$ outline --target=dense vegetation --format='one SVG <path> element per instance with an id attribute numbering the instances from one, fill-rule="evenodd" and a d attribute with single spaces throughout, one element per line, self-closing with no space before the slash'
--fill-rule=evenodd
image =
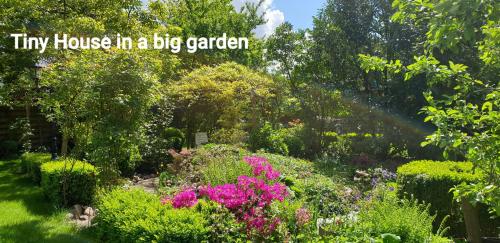
<path id="1" fill-rule="evenodd" d="M 21 163 L 1 163 L 2 167 L 13 166 L 32 180 L 52 205 L 62 208 L 76 204 L 92 205 L 99 209 L 92 231 L 96 241 L 221 242 L 265 241 L 408 242 L 446 242 L 448 238 L 463 238 L 476 243 L 486 236 L 499 237 L 500 195 L 499 181 L 500 163 L 500 2 L 492 0 L 327 0 L 315 17 L 312 29 L 296 30 L 289 22 L 279 26 L 272 35 L 262 39 L 256 38 L 252 31 L 266 20 L 261 16 L 263 1 L 234 9 L 231 0 L 154 0 L 143 6 L 141 1 L 68 0 L 64 1 L 7 0 L 0 3 L 0 107 L 24 108 L 26 114 L 11 125 L 10 138 L 0 142 L 0 157 L 21 157 Z M 33 50 L 16 50 L 9 34 L 21 32 L 36 36 L 50 36 L 58 32 L 76 36 L 152 36 L 156 34 L 189 37 L 235 36 L 249 38 L 250 48 L 246 50 L 200 50 L 196 53 L 133 49 L 59 50 L 49 46 L 44 53 Z M 60 134 L 54 143 L 33 147 L 32 113 L 39 110 Z M 160 186 L 155 194 L 128 188 L 127 180 L 146 173 L 157 176 Z M 207 133 L 210 144 L 198 146 L 195 135 L 201 132 Z M 37 71 L 33 68 L 41 63 L 44 67 Z"/>

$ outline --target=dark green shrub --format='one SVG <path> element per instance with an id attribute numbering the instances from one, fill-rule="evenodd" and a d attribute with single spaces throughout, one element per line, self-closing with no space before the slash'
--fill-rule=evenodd
<path id="1" fill-rule="evenodd" d="M 478 182 L 482 176 L 478 173 L 473 173 L 472 168 L 472 163 L 467 162 L 437 161 L 427 161 L 414 161 L 398 168 L 397 173 L 397 180 L 400 196 L 408 196 L 413 195 L 414 198 L 431 204 L 430 213 L 437 212 L 437 218 L 433 225 L 437 226 L 447 214 L 451 216 L 449 222 L 452 234 L 458 237 L 463 237 L 465 234 L 465 228 L 460 210 L 460 205 L 454 202 L 453 195 L 450 191 L 451 188 L 463 182 L 470 183 Z M 490 222 L 487 212 L 480 207 L 480 217 L 483 233 L 494 231 L 494 223 Z"/>
<path id="2" fill-rule="evenodd" d="M 174 209 L 169 205 L 162 205 L 158 196 L 151 194 L 139 189 L 131 190 L 115 189 L 101 196 L 98 200 L 97 205 L 99 213 L 95 220 L 97 224 L 96 229 L 98 237 L 103 241 L 110 242 L 199 242 L 207 240 L 209 231 L 207 227 L 207 223 L 202 213 L 198 212 L 196 208 L 185 209 Z"/>
<path id="3" fill-rule="evenodd" d="M 41 179 L 41 174 L 40 169 L 41 165 L 47 162 L 51 161 L 51 155 L 47 153 L 31 153 L 27 152 L 29 153 L 24 153 L 21 157 L 21 165 L 23 172 L 27 173 L 30 178 L 36 183 L 39 184 Z"/>
<path id="4" fill-rule="evenodd" d="M 76 204 L 88 205 L 92 202 L 96 189 L 96 170 L 94 166 L 88 163 L 76 160 L 68 159 L 58 161 L 41 164 L 41 185 L 44 192 L 53 204 L 59 206 L 66 206 Z"/>
<path id="5" fill-rule="evenodd" d="M 168 146 L 171 148 L 173 148 L 178 151 L 182 150 L 182 148 L 185 142 L 185 137 L 181 130 L 180 130 L 176 128 L 167 128 L 162 135 L 168 142 Z"/>
<path id="6" fill-rule="evenodd" d="M 251 150 L 255 151 L 261 149 L 267 152 L 272 153 L 276 153 L 284 155 L 288 155 L 289 151 L 286 143 L 285 142 L 285 133 L 273 129 L 270 123 L 265 123 L 264 125 L 257 129 L 251 132 L 249 138 L 249 146 Z"/>
<path id="7" fill-rule="evenodd" d="M 10 140 L 5 140 L 1 142 L 0 143 L 0 158 L 8 157 L 17 155 L 18 151 L 18 144 L 16 141 Z"/>

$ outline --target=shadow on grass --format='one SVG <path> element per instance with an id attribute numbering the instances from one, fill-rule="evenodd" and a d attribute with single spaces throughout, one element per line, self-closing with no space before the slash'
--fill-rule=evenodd
<path id="1" fill-rule="evenodd" d="M 79 242 L 90 242 L 89 240 L 85 240 L 77 236 L 71 234 L 63 233 L 58 233 L 54 235 L 51 235 L 47 233 L 50 229 L 49 227 L 43 225 L 43 222 L 39 220 L 31 221 L 13 225 L 4 226 L 0 227 L 0 242 L 31 242 L 35 243 L 42 242 L 52 243 Z"/>
<path id="2" fill-rule="evenodd" d="M 20 201 L 24 204 L 28 211 L 34 215 L 45 216 L 49 216 L 55 212 L 55 208 L 48 203 L 46 198 L 45 198 L 41 188 L 33 183 L 29 178 L 23 175 L 16 174 L 19 164 L 13 161 L 0 161 L 0 201 Z"/>
<path id="3" fill-rule="evenodd" d="M 91 237 L 83 231 L 77 231 L 74 227 L 64 220 L 64 211 L 57 209 L 50 204 L 44 195 L 41 187 L 32 182 L 27 176 L 15 173 L 19 167 L 19 161 L 14 160 L 10 161 L 4 161 L 0 160 L 0 201 L 5 206 L 0 213 L 0 242 L 92 242 Z"/>

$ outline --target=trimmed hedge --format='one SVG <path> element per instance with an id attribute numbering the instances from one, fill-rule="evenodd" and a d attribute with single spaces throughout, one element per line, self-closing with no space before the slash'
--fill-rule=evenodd
<path id="1" fill-rule="evenodd" d="M 51 161 L 51 154 L 47 153 L 31 153 L 27 152 L 29 153 L 24 153 L 21 157 L 21 165 L 23 172 L 27 173 L 30 178 L 36 183 L 39 184 L 41 179 L 41 173 L 40 168 L 42 164 Z"/>
<path id="2" fill-rule="evenodd" d="M 447 223 L 451 228 L 451 232 L 454 236 L 461 237 L 465 236 L 465 227 L 462 214 L 460 210 L 460 205 L 453 200 L 453 195 L 450 191 L 451 188 L 463 182 L 470 183 L 478 182 L 483 177 L 479 172 L 473 173 L 473 166 L 471 162 L 432 161 L 423 160 L 419 161 L 414 161 L 401 166 L 397 170 L 397 174 L 398 192 L 401 197 L 410 197 L 412 196 L 420 201 L 424 201 L 431 204 L 430 213 L 438 213 L 433 225 L 437 228 L 447 214 L 451 216 Z M 483 233 L 487 235 L 495 231 L 486 209 L 480 206 L 480 217 Z"/>
<path id="3" fill-rule="evenodd" d="M 101 196 L 98 200 L 97 206 L 99 213 L 95 220 L 96 224 L 96 232 L 100 240 L 108 242 L 199 242 L 208 240 L 209 233 L 208 223 L 201 213 L 194 208 L 188 209 L 174 209 L 169 205 L 161 205 L 159 196 L 148 193 L 140 189 L 127 190 L 121 189 L 115 189 Z"/>
<path id="4" fill-rule="evenodd" d="M 96 191 L 96 176 L 97 172 L 94 166 L 88 163 L 71 159 L 66 159 L 58 161 L 45 163 L 41 165 L 41 185 L 44 192 L 53 204 L 59 206 L 66 206 L 76 204 L 88 205 L 91 203 Z"/>

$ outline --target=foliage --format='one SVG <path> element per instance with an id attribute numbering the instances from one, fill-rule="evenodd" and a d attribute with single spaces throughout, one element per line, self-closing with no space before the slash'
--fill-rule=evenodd
<path id="1" fill-rule="evenodd" d="M 241 129 L 236 128 L 232 128 L 226 129 L 225 127 L 214 132 L 211 136 L 211 140 L 213 143 L 224 144 L 228 144 L 233 145 L 242 146 L 247 142 L 248 138 L 248 133 Z"/>
<path id="2" fill-rule="evenodd" d="M 24 172 L 37 184 L 39 184 L 41 179 L 41 165 L 51 160 L 51 155 L 47 153 L 24 153 L 21 157 L 21 165 L 23 172 Z"/>
<path id="3" fill-rule="evenodd" d="M 460 204 L 453 203 L 453 193 L 449 191 L 454 187 L 463 183 L 471 184 L 480 182 L 485 175 L 481 173 L 473 173 L 473 164 L 469 162 L 433 161 L 414 161 L 398 168 L 397 175 L 398 188 L 401 196 L 411 196 L 419 200 L 431 204 L 430 210 L 437 213 L 437 220 L 435 226 L 444 219 L 447 214 L 451 216 L 449 221 L 451 228 L 451 233 L 458 236 L 464 234 L 464 226 L 460 209 Z M 494 227 L 491 228 L 492 222 L 488 218 L 488 214 L 484 207 L 480 207 L 480 220 L 485 235 L 495 231 Z"/>
<path id="4" fill-rule="evenodd" d="M 202 213 L 205 217 L 208 223 L 207 224 L 209 228 L 209 242 L 247 242 L 247 236 L 245 231 L 245 227 L 244 223 L 238 221 L 235 216 L 230 210 L 219 204 L 215 202 L 211 201 L 200 200 L 196 206 L 196 210 Z"/>
<path id="5" fill-rule="evenodd" d="M 140 149 L 141 156 L 143 160 L 139 166 L 138 170 L 141 171 L 152 172 L 161 171 L 165 167 L 167 163 L 171 162 L 171 159 L 167 151 L 172 148 L 171 141 L 164 136 L 165 132 L 169 127 L 173 118 L 173 106 L 170 100 L 162 94 L 160 98 L 152 107 L 151 112 L 147 115 L 145 127 L 145 141 L 141 144 Z M 176 146 L 182 148 L 184 138 L 182 134 L 181 138 L 175 139 L 179 145 Z"/>
<path id="6" fill-rule="evenodd" d="M 284 155 L 288 155 L 289 150 L 287 145 L 285 141 L 284 133 L 279 130 L 274 130 L 269 122 L 265 124 L 251 133 L 249 139 L 249 145 L 251 149 L 255 151 L 259 149 L 262 149 L 270 153 L 275 153 Z"/>
<path id="7" fill-rule="evenodd" d="M 185 142 L 185 137 L 183 133 L 179 129 L 173 128 L 167 128 L 162 135 L 167 141 L 168 145 L 167 145 L 169 149 L 172 148 L 176 149 L 177 151 L 181 151 L 183 146 Z"/>
<path id="8" fill-rule="evenodd" d="M 212 159 L 200 170 L 203 175 L 203 182 L 206 184 L 215 186 L 216 185 L 221 185 L 231 183 L 236 183 L 239 176 L 244 175 L 251 175 L 251 167 L 246 163 L 240 160 L 230 156 L 221 156 L 216 159 Z"/>
<path id="9" fill-rule="evenodd" d="M 97 224 L 96 228 L 96 232 L 99 238 L 104 241 L 129 241 L 133 239 L 138 242 L 200 242 L 207 239 L 208 230 L 207 226 L 207 222 L 202 214 L 193 209 L 174 209 L 169 206 L 165 206 L 160 203 L 158 196 L 151 194 L 139 189 L 132 190 L 115 189 L 100 196 L 98 200 L 99 215 L 95 219 Z"/>
<path id="10" fill-rule="evenodd" d="M 16 141 L 10 140 L 4 140 L 0 142 L 0 158 L 3 158 L 11 156 L 19 154 L 18 153 L 18 144 Z"/>
<path id="11" fill-rule="evenodd" d="M 108 52 L 84 51 L 78 55 L 73 55 L 50 65 L 42 77 L 42 85 L 52 88 L 53 92 L 47 93 L 39 102 L 48 118 L 58 123 L 63 133 L 63 149 L 68 138 L 74 138 L 77 147 L 82 153 L 85 148 L 91 160 L 103 171 L 100 175 L 109 179 L 119 172 L 128 173 L 133 169 L 140 156 L 138 149 L 143 140 L 145 119 L 150 108 L 158 98 L 158 79 L 157 74 L 158 62 L 151 59 L 151 54 L 118 50 L 112 50 Z"/>
<path id="12" fill-rule="evenodd" d="M 88 205 L 92 202 L 96 192 L 97 176 L 97 172 L 94 166 L 88 163 L 71 159 L 62 159 L 64 160 L 53 162 L 48 162 L 41 165 L 41 185 L 44 192 L 52 203 L 57 206 L 67 206 L 77 204 Z"/>
<path id="13" fill-rule="evenodd" d="M 239 50 L 200 50 L 195 53 L 187 53 L 183 50 L 179 55 L 182 59 L 182 68 L 189 71 L 204 65 L 210 66 L 217 65 L 229 61 L 233 61 L 250 67 L 257 68 L 262 66 L 262 58 L 263 48 L 260 40 L 254 37 L 252 31 L 257 26 L 264 23 L 263 16 L 259 13 L 263 10 L 261 4 L 248 3 L 242 4 L 242 9 L 235 9 L 230 0 L 211 0 L 191 1 L 187 0 L 173 1 L 169 0 L 167 1 L 154 1 L 149 4 L 149 9 L 154 25 L 165 26 L 174 26 L 180 30 L 179 36 L 184 40 L 190 37 L 212 37 L 221 36 L 224 32 L 229 37 L 247 37 L 249 40 L 249 46 L 248 50 L 243 49 Z"/>
<path id="14" fill-rule="evenodd" d="M 16 120 L 9 128 L 9 129 L 14 131 L 19 134 L 18 138 L 17 143 L 21 145 L 22 151 L 23 152 L 28 152 L 32 150 L 32 141 L 31 141 L 34 134 L 33 133 L 34 131 L 31 126 L 30 121 L 28 118 L 16 118 Z"/>
<path id="15" fill-rule="evenodd" d="M 426 50 L 425 55 L 415 57 L 413 63 L 403 68 L 405 80 L 409 80 L 421 77 L 425 77 L 429 86 L 433 88 L 432 92 L 426 92 L 424 96 L 428 105 L 421 110 L 427 116 L 425 120 L 433 123 L 438 129 L 429 136 L 424 144 L 434 144 L 443 148 L 445 157 L 454 152 L 464 156 L 478 168 L 484 172 L 485 176 L 481 183 L 484 188 L 490 187 L 498 184 L 499 162 L 498 112 L 499 102 L 498 72 L 499 68 L 497 60 L 493 56 L 498 50 L 498 36 L 495 30 L 499 23 L 498 3 L 491 1 L 447 1 L 397 1 L 393 4 L 398 9 L 392 18 L 396 21 L 402 22 L 413 22 L 428 29 L 426 38 L 422 43 Z M 389 71 L 396 62 L 372 58 L 367 61 L 377 71 Z M 437 91 L 438 87 L 449 87 L 450 89 Z M 478 186 L 471 186 L 470 190 L 478 189 Z"/>
<path id="16" fill-rule="evenodd" d="M 402 242 L 431 242 L 434 237 L 433 232 L 433 222 L 436 218 L 430 215 L 429 207 L 416 201 L 408 199 L 399 199 L 394 195 L 389 194 L 387 195 L 380 194 L 373 197 L 363 205 L 358 216 L 359 229 L 363 232 L 373 236 L 379 236 L 386 233 L 390 233 L 400 237 Z"/>
<path id="17" fill-rule="evenodd" d="M 227 63 L 214 67 L 202 67 L 190 73 L 174 85 L 170 91 L 170 96 L 175 103 L 177 110 L 178 117 L 186 131 L 187 146 L 194 146 L 194 133 L 200 131 L 205 131 L 212 135 L 217 128 L 224 128 L 228 129 L 235 128 L 246 130 L 250 130 L 261 122 L 259 121 L 267 119 L 272 111 L 273 100 L 277 91 L 273 82 L 266 76 L 235 63 Z"/>

